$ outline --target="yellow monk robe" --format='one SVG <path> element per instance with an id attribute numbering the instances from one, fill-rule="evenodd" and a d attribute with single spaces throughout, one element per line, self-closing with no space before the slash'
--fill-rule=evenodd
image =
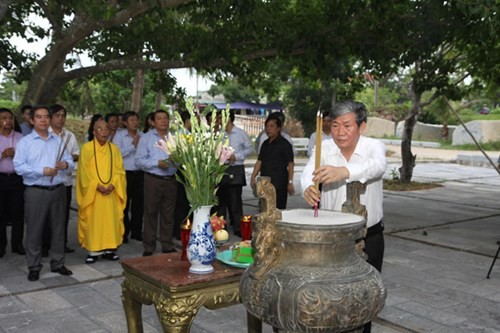
<path id="1" fill-rule="evenodd" d="M 122 243 L 124 234 L 123 213 L 126 202 L 126 180 L 121 153 L 116 145 L 111 143 L 101 146 L 95 139 L 82 146 L 78 165 L 76 183 L 76 196 L 78 204 L 78 236 L 81 246 L 88 251 L 101 251 L 107 249 L 115 249 Z M 114 185 L 114 190 L 106 196 L 97 190 L 98 183 L 104 186 Z"/>

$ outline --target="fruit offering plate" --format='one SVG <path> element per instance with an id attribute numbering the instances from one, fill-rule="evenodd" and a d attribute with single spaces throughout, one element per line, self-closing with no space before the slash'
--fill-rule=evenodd
<path id="1" fill-rule="evenodd" d="M 221 251 L 216 254 L 216 258 L 220 261 L 230 266 L 240 268 L 245 268 L 249 267 L 252 263 L 241 263 L 233 261 L 232 256 L 232 251 L 231 249 L 229 250 Z"/>

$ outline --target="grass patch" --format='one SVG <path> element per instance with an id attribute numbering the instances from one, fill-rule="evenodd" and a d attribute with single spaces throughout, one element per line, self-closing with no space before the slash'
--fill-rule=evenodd
<path id="1" fill-rule="evenodd" d="M 426 190 L 436 188 L 444 186 L 439 183 L 425 183 L 412 181 L 409 183 L 403 183 L 399 180 L 385 179 L 383 181 L 383 186 L 385 190 L 394 191 L 411 191 Z"/>
<path id="2" fill-rule="evenodd" d="M 444 149 L 455 150 L 478 151 L 479 151 L 479 149 L 475 144 L 453 145 L 449 144 L 451 143 L 442 143 L 440 147 Z M 500 141 L 496 141 L 494 142 L 479 143 L 483 150 L 492 151 L 500 151 Z"/>

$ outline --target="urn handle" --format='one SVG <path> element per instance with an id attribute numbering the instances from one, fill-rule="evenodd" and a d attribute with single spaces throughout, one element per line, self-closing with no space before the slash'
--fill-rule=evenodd
<path id="1" fill-rule="evenodd" d="M 361 194 L 365 192 L 366 188 L 366 184 L 362 183 L 358 181 L 346 183 L 346 200 L 342 206 L 342 213 L 350 213 L 362 216 L 367 222 L 367 210 L 365 205 L 361 204 L 360 199 Z M 365 243 L 363 239 L 359 239 L 356 243 L 356 251 L 362 258 L 366 260 L 367 256 L 364 251 Z M 367 231 L 367 227 L 365 223 L 364 232 L 363 234 L 366 238 Z"/>
<path id="2" fill-rule="evenodd" d="M 252 246 L 255 252 L 252 273 L 253 278 L 258 280 L 262 278 L 268 270 L 276 266 L 281 256 L 283 245 L 281 240 L 281 236 L 278 232 L 276 226 L 278 220 L 282 218 L 281 211 L 276 208 L 276 192 L 274 186 L 272 185 L 270 177 L 260 177 L 256 184 L 256 194 L 260 201 L 261 213 L 257 215 L 252 224 L 253 232 Z"/>

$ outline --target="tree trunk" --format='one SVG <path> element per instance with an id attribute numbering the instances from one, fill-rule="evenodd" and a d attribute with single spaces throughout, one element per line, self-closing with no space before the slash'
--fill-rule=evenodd
<path id="1" fill-rule="evenodd" d="M 22 104 L 49 104 L 53 102 L 62 87 L 66 82 L 62 83 L 55 79 L 56 73 L 63 69 L 63 61 L 60 60 L 60 55 L 54 52 L 50 52 L 42 58 L 29 80 L 27 88 L 23 97 Z"/>
<path id="2" fill-rule="evenodd" d="M 413 131 L 414 127 L 416 123 L 421 110 L 421 94 L 413 91 L 412 87 L 410 87 L 410 94 L 412 102 L 412 107 L 404 122 L 404 127 L 402 135 L 401 149 L 402 161 L 402 165 L 399 169 L 400 175 L 400 181 L 403 183 L 409 183 L 411 180 L 413 172 L 415 165 L 416 155 L 412 155 L 411 146 Z"/>
<path id="3" fill-rule="evenodd" d="M 161 103 L 163 95 L 163 94 L 162 90 L 159 90 L 156 95 L 155 104 L 155 110 L 157 110 L 161 109 Z"/>
<path id="4" fill-rule="evenodd" d="M 140 69 L 136 70 L 136 75 L 134 80 L 133 87 L 131 106 L 131 110 L 137 113 L 139 113 L 141 108 L 141 104 L 144 86 L 144 71 L 143 69 Z"/>

